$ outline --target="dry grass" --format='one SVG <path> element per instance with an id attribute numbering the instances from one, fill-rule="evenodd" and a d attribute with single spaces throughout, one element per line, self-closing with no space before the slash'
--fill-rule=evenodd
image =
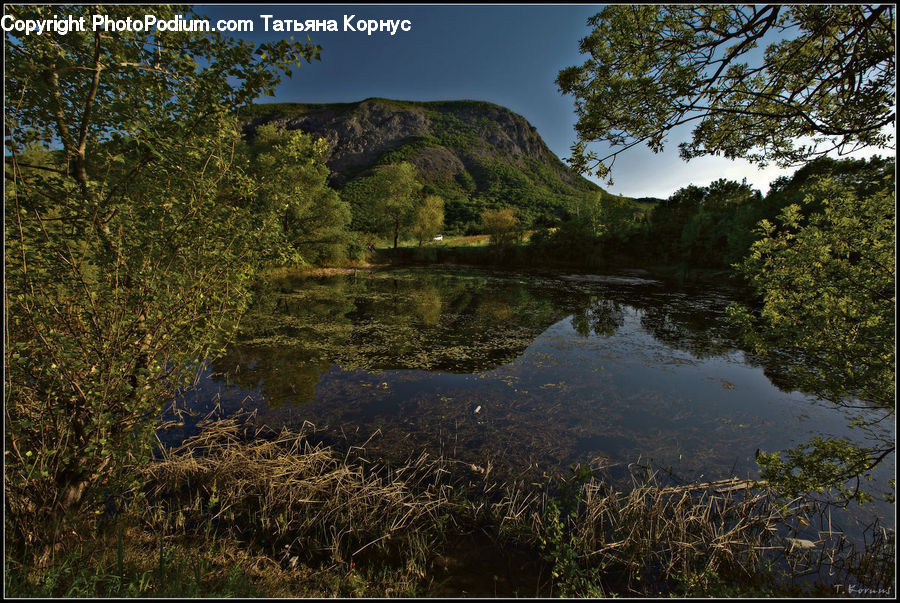
<path id="1" fill-rule="evenodd" d="M 810 586 L 831 596 L 831 583 L 867 584 L 869 588 L 893 592 L 894 532 L 874 524 L 868 528 L 866 542 L 854 544 L 831 527 L 829 507 L 802 499 L 784 500 L 764 482 L 735 478 L 677 486 L 663 486 L 658 474 L 644 467 L 634 474 L 631 489 L 617 490 L 597 475 L 603 473 L 603 466 L 593 468 L 591 480 L 558 483 L 556 496 L 512 496 L 495 505 L 496 518 L 507 531 L 532 543 L 556 544 L 554 551 L 569 549 L 579 568 L 595 576 L 604 591 L 635 595 L 666 594 L 674 586 L 709 595 L 711 588 L 725 588 L 722 594 L 739 595 L 764 586 L 761 592 L 801 594 Z M 559 514 L 547 513 L 550 505 L 560 506 L 568 496 L 569 509 Z M 779 587 L 770 583 L 774 575 L 783 580 Z"/>
<path id="2" fill-rule="evenodd" d="M 423 455 L 398 468 L 367 465 L 360 449 L 350 451 L 343 457 L 324 446 L 311 443 L 305 432 L 251 433 L 235 419 L 212 422 L 197 435 L 146 469 L 150 500 L 160 503 L 151 507 L 155 523 L 164 517 L 178 529 L 211 524 L 219 532 L 261 544 L 288 561 L 324 559 L 346 562 L 373 554 L 411 554 L 416 561 L 433 546 L 439 534 L 432 528 L 451 512 L 453 489 L 446 481 L 445 463 Z M 353 452 L 355 463 L 347 462 Z"/>
<path id="3" fill-rule="evenodd" d="M 816 541 L 801 540 L 816 517 L 821 522 L 825 512 L 798 500 L 784 502 L 762 484 L 737 479 L 675 487 L 665 486 L 651 473 L 636 474 L 631 489 L 616 490 L 591 470 L 590 479 L 564 482 L 538 489 L 523 483 L 501 484 L 491 481 L 489 465 L 484 474 L 468 465 L 423 455 L 393 467 L 367 461 L 364 447 L 353 447 L 343 454 L 314 443 L 312 425 L 298 432 L 259 432 L 235 419 L 209 422 L 199 433 L 146 469 L 149 506 L 144 518 L 154 531 L 188 534 L 210 533 L 246 544 L 287 569 L 304 566 L 339 567 L 388 565 L 401 570 L 409 593 L 429 588 L 432 562 L 446 540 L 479 529 L 494 535 L 499 556 L 507 545 L 542 553 L 550 566 L 569 563 L 575 572 L 603 586 L 602 591 L 644 596 L 672 592 L 740 594 L 777 574 L 785 578 L 782 591 L 769 584 L 764 594 L 802 593 L 790 584 L 801 576 L 829 570 L 836 581 L 853 579 L 871 585 L 892 584 L 893 532 L 883 531 L 866 550 L 853 548 L 840 534 L 822 528 Z M 548 512 L 568 496 L 570 504 L 562 514 Z"/>

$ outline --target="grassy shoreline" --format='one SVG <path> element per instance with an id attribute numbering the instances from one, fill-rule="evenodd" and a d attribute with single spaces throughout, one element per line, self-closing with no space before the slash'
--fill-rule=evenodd
<path id="1" fill-rule="evenodd" d="M 648 265 L 640 262 L 622 261 L 612 261 L 600 264 L 593 263 L 556 260 L 535 256 L 524 243 L 500 247 L 490 245 L 481 237 L 469 237 L 477 240 L 472 244 L 449 244 L 417 246 L 401 246 L 396 249 L 379 248 L 367 253 L 363 259 L 343 262 L 337 265 L 316 265 L 273 268 L 264 272 L 263 278 L 273 278 L 295 275 L 314 277 L 342 276 L 409 266 L 456 266 L 503 270 L 574 270 L 601 274 L 613 272 L 625 272 L 649 276 L 676 285 L 717 281 L 743 282 L 730 270 L 717 268 L 697 268 L 682 264 L 670 264 Z"/>
<path id="2" fill-rule="evenodd" d="M 526 245 L 495 246 L 481 244 L 477 245 L 439 245 L 419 247 L 400 247 L 396 249 L 377 249 L 370 257 L 374 263 L 369 265 L 378 268 L 417 265 L 458 265 L 502 269 L 567 270 L 576 270 L 594 273 L 604 273 L 624 271 L 635 271 L 676 285 L 714 281 L 736 281 L 737 277 L 731 270 L 719 268 L 697 268 L 684 264 L 669 264 L 649 265 L 641 261 L 616 258 L 600 263 L 588 261 L 567 261 L 548 258 L 535 253 Z"/>
<path id="3" fill-rule="evenodd" d="M 250 420 L 209 420 L 198 434 L 139 470 L 144 486 L 140 493 L 70 539 L 68 551 L 40 567 L 19 564 L 29 556 L 7 544 L 7 596 L 262 596 L 266 597 L 519 596 L 834 596 L 830 584 L 796 580 L 811 569 L 829 568 L 837 574 L 829 580 L 880 589 L 892 586 L 893 535 L 859 552 L 834 536 L 814 543 L 799 538 L 798 531 L 819 512 L 802 501 L 782 501 L 763 484 L 734 480 L 678 486 L 665 485 L 652 474 L 635 475 L 631 488 L 618 490 L 604 480 L 602 467 L 578 467 L 568 476 L 546 484 L 498 483 L 485 479 L 482 468 L 424 454 L 393 466 L 368 457 L 364 448 L 335 449 L 317 443 L 313 432 L 259 430 Z"/>

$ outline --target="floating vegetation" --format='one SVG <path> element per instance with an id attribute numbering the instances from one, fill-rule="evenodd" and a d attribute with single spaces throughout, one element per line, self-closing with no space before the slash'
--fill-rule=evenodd
<path id="1" fill-rule="evenodd" d="M 287 275 L 263 286 L 235 344 L 211 365 L 215 375 L 202 383 L 194 405 L 211 410 L 210 399 L 219 395 L 223 409 L 258 410 L 260 425 L 298 429 L 308 420 L 334 440 L 358 446 L 377 433 L 366 448 L 374 458 L 393 463 L 423 452 L 481 466 L 485 457 L 492 460 L 492 477 L 505 480 L 539 480 L 571 465 L 599 458 L 621 468 L 641 456 L 688 482 L 738 474 L 751 479 L 758 475 L 754 451 L 785 449 L 802 433 L 822 430 L 864 439 L 869 435 L 850 432 L 833 408 L 810 397 L 782 392 L 768 378 L 771 372 L 749 364 L 722 318 L 730 299 L 729 290 L 670 290 L 655 284 L 589 279 L 568 280 L 546 275 L 431 268 L 316 277 Z M 187 417 L 167 441 L 192 433 L 196 420 Z M 890 517 L 894 508 L 877 502 L 879 516 Z M 887 473 L 874 478 L 887 485 Z M 788 392 L 791 383 L 778 382 Z"/>
<path id="2" fill-rule="evenodd" d="M 760 592 L 771 595 L 827 594 L 831 583 L 853 582 L 869 588 L 889 588 L 893 559 L 891 534 L 873 525 L 864 547 L 855 547 L 831 527 L 828 511 L 800 500 L 783 501 L 761 482 L 735 478 L 674 486 L 646 467 L 633 466 L 628 489 L 615 488 L 606 476 L 602 460 L 561 474 L 530 479 L 500 480 L 491 457 L 468 462 L 418 453 L 399 463 L 384 463 L 372 457 L 366 445 L 324 446 L 310 423 L 299 431 L 262 429 L 251 421 L 231 419 L 205 422 L 198 433 L 145 469 L 148 486 L 144 523 L 157 534 L 200 537 L 211 532 L 275 561 L 274 572 L 301 566 L 328 568 L 399 567 L 416 582 L 416 593 L 459 593 L 461 578 L 476 576 L 475 585 L 468 581 L 469 594 L 489 595 L 497 585 L 480 568 L 491 560 L 517 553 L 518 565 L 506 569 L 516 575 L 545 576 L 518 594 L 588 596 L 594 593 L 646 596 Z M 490 537 L 476 555 L 462 553 L 453 542 L 478 540 L 478 534 Z M 439 584 L 440 566 L 455 565 L 454 575 Z M 504 596 L 514 595 L 512 581 L 504 575 Z"/>

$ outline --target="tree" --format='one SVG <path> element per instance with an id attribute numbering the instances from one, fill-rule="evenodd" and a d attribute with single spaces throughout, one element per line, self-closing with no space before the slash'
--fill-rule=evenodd
<path id="1" fill-rule="evenodd" d="M 842 154 L 861 147 L 886 147 L 894 142 L 892 132 L 895 119 L 895 34 L 894 7 L 860 5 L 732 6 L 710 5 L 613 5 L 587 21 L 595 30 L 580 42 L 581 53 L 591 55 L 582 65 L 561 70 L 556 81 L 561 92 L 575 96 L 578 137 L 571 160 L 576 169 L 606 178 L 618 153 L 644 142 L 656 153 L 663 149 L 666 135 L 678 125 L 696 122 L 692 141 L 681 144 L 681 154 L 684 159 L 705 155 L 721 155 L 763 163 L 771 160 L 782 166 L 798 165 L 834 150 Z M 601 158 L 586 146 L 593 141 L 606 142 L 615 150 Z M 750 60 L 756 46 L 772 38 L 762 58 Z"/>
<path id="2" fill-rule="evenodd" d="M 807 389 L 825 393 L 830 400 L 844 400 L 854 395 L 890 408 L 894 402 L 894 231 L 895 219 L 893 177 L 889 175 L 879 193 L 863 198 L 828 178 L 807 186 L 804 204 L 822 203 L 822 211 L 805 217 L 801 205 L 791 204 L 782 211 L 775 224 L 763 219 L 759 227 L 760 238 L 739 268 L 763 299 L 758 336 L 790 341 L 807 356 L 802 362 L 809 369 L 811 363 L 817 370 L 804 372 L 804 378 L 815 380 Z"/>
<path id="3" fill-rule="evenodd" d="M 430 240 L 442 230 L 444 223 L 444 202 L 442 198 L 436 195 L 427 195 L 420 206 L 416 211 L 413 219 L 411 229 L 413 234 L 417 239 L 420 247 L 426 240 Z"/>
<path id="4" fill-rule="evenodd" d="M 264 176 L 256 179 L 256 186 L 249 200 L 255 210 L 263 214 L 277 213 L 279 219 L 269 232 L 263 247 L 273 252 L 273 259 L 278 262 L 313 263 L 338 260 L 346 257 L 350 216 L 350 208 L 327 183 L 330 171 L 324 163 L 329 149 L 327 140 L 314 138 L 299 131 L 279 132 L 274 125 L 268 124 L 257 127 L 252 141 L 243 152 L 247 157 L 244 172 Z"/>
<path id="5" fill-rule="evenodd" d="M 744 325 L 747 342 L 760 354 L 781 354 L 801 388 L 838 403 L 853 403 L 856 398 L 881 406 L 892 414 L 895 402 L 895 201 L 893 165 L 878 180 L 879 190 L 860 196 L 853 188 L 828 177 L 812 180 L 803 187 L 803 205 L 791 204 L 784 209 L 775 223 L 763 219 L 759 227 L 760 237 L 739 268 L 763 301 L 758 313 L 737 305 L 729 309 L 733 318 Z M 851 492 L 843 483 L 864 474 L 895 449 L 892 441 L 879 448 L 862 449 L 846 441 L 818 438 L 787 452 L 787 461 L 775 453 L 760 455 L 763 477 L 791 492 L 833 486 L 844 496 L 862 500 L 866 496 L 857 485 Z M 804 206 L 822 209 L 804 213 Z"/>
<path id="6" fill-rule="evenodd" d="M 415 213 L 417 205 L 416 196 L 423 187 L 417 180 L 417 172 L 415 166 L 407 162 L 379 167 L 374 176 L 376 214 L 380 220 L 382 230 L 389 233 L 393 236 L 393 249 L 397 248 L 400 231 L 409 225 Z"/>
<path id="7" fill-rule="evenodd" d="M 318 57 L 318 46 L 283 41 L 256 46 L 211 32 L 151 31 L 111 34 L 91 30 L 58 35 L 5 36 L 5 179 L 5 310 L 6 525 L 13 541 L 46 553 L 72 531 L 67 529 L 122 493 L 136 473 L 127 468 L 148 458 L 161 407 L 192 376 L 197 361 L 215 354 L 234 327 L 247 298 L 247 286 L 264 254 L 258 245 L 279 216 L 256 213 L 244 203 L 255 188 L 253 175 L 236 173 L 235 152 L 241 141 L 235 109 L 274 89 L 289 66 Z M 90 18 L 93 6 L 15 6 L 11 12 L 17 19 Z M 110 5 L 103 10 L 112 19 L 136 18 L 147 9 Z M 159 19 L 197 16 L 186 7 L 158 6 L 152 10 Z"/>
<path id="8" fill-rule="evenodd" d="M 753 234 L 753 226 L 759 218 L 757 205 L 761 202 L 762 194 L 747 184 L 725 179 L 718 179 L 708 186 L 697 189 L 702 192 L 702 196 L 684 225 L 681 234 L 681 247 L 682 257 L 693 266 L 719 266 L 726 267 L 742 258 L 747 251 L 752 240 L 748 240 L 748 236 Z M 744 220 L 748 216 L 752 217 L 749 223 Z"/>
<path id="9" fill-rule="evenodd" d="M 635 214 L 638 209 L 630 199 L 620 196 L 604 195 L 599 205 L 598 226 L 599 234 L 604 238 L 624 241 L 636 227 Z"/>
<path id="10" fill-rule="evenodd" d="M 481 218 L 483 231 L 489 234 L 492 242 L 496 245 L 502 245 L 510 243 L 518 237 L 518 221 L 514 208 L 502 208 L 494 210 L 485 210 L 482 214 Z"/>
<path id="11" fill-rule="evenodd" d="M 708 192 L 708 188 L 689 185 L 676 191 L 664 202 L 653 208 L 648 227 L 648 238 L 652 243 L 655 255 L 661 259 L 670 262 L 685 262 L 688 258 L 688 254 L 683 247 L 683 239 L 685 227 L 694 215 L 698 212 Z"/>
<path id="12" fill-rule="evenodd" d="M 895 116 L 895 29 L 894 6 L 838 5 L 753 6 L 689 5 L 625 6 L 610 6 L 589 20 L 594 32 L 580 42 L 582 52 L 591 56 L 584 64 L 560 71 L 557 82 L 562 93 L 574 94 L 578 119 L 572 162 L 577 169 L 607 177 L 617 154 L 644 141 L 655 153 L 663 149 L 666 135 L 679 125 L 696 122 L 691 141 L 679 145 L 684 160 L 707 154 L 800 167 L 829 153 L 843 154 L 861 148 L 886 148 L 892 145 Z M 822 396 L 837 401 L 859 394 L 869 401 L 883 401 L 888 382 L 893 392 L 893 356 L 888 356 L 883 343 L 892 339 L 893 321 L 885 313 L 894 283 L 893 241 L 893 187 L 859 190 L 823 180 L 819 188 L 804 188 L 806 211 L 792 204 L 781 215 L 781 228 L 764 221 L 742 272 L 760 296 L 761 312 L 735 306 L 731 313 L 757 342 L 764 341 L 767 349 L 792 349 L 821 376 L 811 383 Z M 838 481 L 864 473 L 869 453 L 843 441 L 818 439 L 780 456 L 760 454 L 769 481 L 791 492 L 800 482 L 811 488 L 838 487 Z M 685 221 L 682 243 L 694 244 L 700 232 L 712 228 L 713 217 L 700 206 L 697 211 L 678 212 L 698 216 Z M 601 158 L 586 146 L 595 140 L 609 143 L 615 150 Z M 829 465 L 825 472 L 803 474 L 813 458 Z M 760 59 L 752 54 L 760 43 L 769 43 Z M 739 236 L 728 243 L 732 249 L 748 242 Z M 894 447 L 871 459 L 875 463 Z"/>

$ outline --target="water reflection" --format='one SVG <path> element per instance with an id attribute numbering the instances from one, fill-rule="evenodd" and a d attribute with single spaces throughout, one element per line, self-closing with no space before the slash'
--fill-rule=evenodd
<path id="1" fill-rule="evenodd" d="M 614 299 L 602 299 L 592 296 L 586 306 L 575 309 L 571 320 L 573 328 L 581 337 L 587 337 L 592 334 L 607 336 L 615 335 L 616 330 L 624 324 L 624 316 L 622 306 Z"/>
<path id="2" fill-rule="evenodd" d="M 849 429 L 849 412 L 799 392 L 776 366 L 761 367 L 740 349 L 736 335 L 724 321 L 725 309 L 736 293 L 726 287 L 676 291 L 654 281 L 489 273 L 472 270 L 409 270 L 322 278 L 283 277 L 262 290 L 236 344 L 214 364 L 192 404 L 208 407 L 213 398 L 225 408 L 255 408 L 264 423 L 297 427 L 308 420 L 341 443 L 360 444 L 378 433 L 368 446 L 373 454 L 399 460 L 423 450 L 481 464 L 490 459 L 497 474 L 516 479 L 536 478 L 597 457 L 623 465 L 641 458 L 672 469 L 686 479 L 713 479 L 735 474 L 756 477 L 755 450 L 782 450 L 815 436 L 845 436 L 864 443 L 880 438 L 893 440 L 893 425 L 883 423 L 868 431 Z M 893 460 L 879 467 L 875 480 L 884 491 L 893 472 Z"/>
<path id="3" fill-rule="evenodd" d="M 235 384 L 248 389 L 263 388 L 270 405 L 312 400 L 317 379 L 334 363 L 345 369 L 415 369 L 467 374 L 491 369 L 516 359 L 545 329 L 573 311 L 574 299 L 561 306 L 532 283 L 494 279 L 484 276 L 437 274 L 393 273 L 366 276 L 307 279 L 296 277 L 279 279 L 258 293 L 259 301 L 245 320 L 241 336 L 226 357 L 215 362 L 215 370 L 232 376 Z M 598 329 L 602 321 L 599 307 L 591 312 Z"/>

